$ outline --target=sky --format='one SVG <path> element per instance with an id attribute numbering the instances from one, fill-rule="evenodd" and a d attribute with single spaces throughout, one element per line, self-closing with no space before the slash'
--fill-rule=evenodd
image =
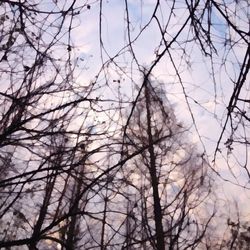
<path id="1" fill-rule="evenodd" d="M 102 22 L 100 35 L 100 9 L 99 2 L 90 4 L 91 8 L 85 11 L 84 15 L 76 19 L 72 33 L 72 42 L 75 46 L 79 64 L 79 76 L 77 81 L 82 83 L 94 80 L 98 74 L 99 93 L 102 98 L 112 97 L 117 100 L 117 89 L 119 88 L 125 100 L 130 101 L 136 97 L 138 89 L 142 83 L 142 77 L 138 67 L 137 62 L 144 67 L 150 67 L 156 58 L 156 55 L 164 49 L 158 24 L 155 20 L 150 21 L 156 1 L 145 0 L 141 1 L 128 1 L 128 10 L 130 21 L 130 40 L 137 39 L 132 45 L 133 52 L 137 61 L 131 56 L 131 48 L 127 46 L 129 38 L 127 31 L 127 14 L 125 10 L 125 2 L 110 0 L 103 2 L 101 18 Z M 234 45 L 231 53 L 227 55 L 222 42 L 227 35 L 225 23 L 219 13 L 214 11 L 212 15 L 213 26 L 212 31 L 217 50 L 213 55 L 213 69 L 211 65 L 211 59 L 200 52 L 199 47 L 191 40 L 187 44 L 183 42 L 191 37 L 189 29 L 184 29 L 178 38 L 178 44 L 171 45 L 171 52 L 181 77 L 183 84 L 180 84 L 180 80 L 177 76 L 167 53 L 152 70 L 152 80 L 164 83 L 167 97 L 174 107 L 177 118 L 190 128 L 191 133 L 190 140 L 198 145 L 201 151 L 205 149 L 210 160 L 213 160 L 216 144 L 220 136 L 227 112 L 227 106 L 233 91 L 234 86 L 231 80 L 236 78 L 239 71 L 239 61 L 243 60 L 244 54 L 246 49 L 244 45 Z M 233 172 L 229 172 L 228 163 L 225 159 L 227 155 L 225 142 L 228 138 L 224 137 L 220 146 L 223 151 L 223 155 L 217 154 L 216 164 L 212 166 L 222 177 L 235 183 L 248 186 L 248 178 L 242 169 L 238 167 L 237 159 L 244 161 L 250 158 L 244 147 L 238 146 L 228 159 Z M 165 39 L 170 41 L 186 19 L 188 13 L 184 2 L 179 2 L 175 8 L 175 15 L 171 16 Z M 222 186 L 221 195 L 227 197 L 232 200 L 237 199 L 238 203 L 243 203 L 248 195 L 247 189 L 241 193 L 242 189 L 228 182 L 221 181 Z M 161 1 L 161 6 L 156 13 L 162 26 L 168 20 L 171 1 Z M 239 23 L 244 30 L 246 24 L 239 19 Z M 102 39 L 103 47 L 100 47 L 100 39 Z M 225 57 L 225 65 L 220 66 Z M 242 93 L 247 96 L 247 88 Z M 183 57 L 183 49 L 186 53 L 186 58 Z M 147 23 L 149 25 L 140 33 Z M 103 71 L 99 74 L 101 67 Z M 121 83 L 117 84 L 118 79 Z M 105 66 L 102 68 L 103 62 Z"/>
<path id="2" fill-rule="evenodd" d="M 216 180 L 214 184 L 214 192 L 219 212 L 216 216 L 222 216 L 232 215 L 232 219 L 236 218 L 236 206 L 240 209 L 241 218 L 246 221 L 249 217 L 249 207 L 246 203 L 250 197 L 250 181 L 242 165 L 249 167 L 249 154 L 245 145 L 231 145 L 235 148 L 230 153 L 225 143 L 230 137 L 230 126 L 227 126 L 218 151 L 214 162 L 215 151 L 227 116 L 227 106 L 235 87 L 237 78 L 246 50 L 246 44 L 239 40 L 239 36 L 232 30 L 228 32 L 225 22 L 218 11 L 213 10 L 211 17 L 213 24 L 210 32 L 216 48 L 211 50 L 203 44 L 204 48 L 211 56 L 201 52 L 199 40 L 193 38 L 193 31 L 188 24 L 183 30 L 182 26 L 189 16 L 185 1 L 160 1 L 159 7 L 155 13 L 156 18 L 152 18 L 157 0 L 131 0 L 123 1 L 111 0 L 99 1 L 89 1 L 80 9 L 81 14 L 75 14 L 72 24 L 71 37 L 69 42 L 67 27 L 71 22 L 70 14 L 65 21 L 65 29 L 55 41 L 57 45 L 51 53 L 57 58 L 59 67 L 61 61 L 67 60 L 70 54 L 74 61 L 76 66 L 72 83 L 81 86 L 86 86 L 86 93 L 77 93 L 79 97 L 87 96 L 88 86 L 93 86 L 94 90 L 88 97 L 94 99 L 95 108 L 102 112 L 96 112 L 90 108 L 91 102 L 83 102 L 78 110 L 79 114 L 74 114 L 76 118 L 69 129 L 74 128 L 79 129 L 79 124 L 83 123 L 82 128 L 90 127 L 86 134 L 91 132 L 98 133 L 108 130 L 113 139 L 120 136 L 119 132 L 125 125 L 133 103 L 136 99 L 143 83 L 143 69 L 149 70 L 153 66 L 150 77 L 151 81 L 165 90 L 167 102 L 173 108 L 177 118 L 188 130 L 188 140 L 195 145 L 201 155 L 205 151 L 210 167 L 211 173 Z M 37 40 L 41 47 L 49 41 L 53 41 L 58 25 L 61 21 L 57 15 L 50 15 L 45 23 L 37 23 L 37 29 L 30 25 L 30 32 L 39 30 L 41 25 L 44 32 Z M 246 6 L 242 0 L 242 9 L 238 10 L 241 16 L 235 18 L 233 12 L 229 13 L 230 17 L 242 30 L 248 30 L 247 23 L 243 21 L 247 15 Z M 22 59 L 27 66 L 32 65 L 32 54 L 25 50 L 12 57 L 20 59 L 15 62 L 16 66 L 15 71 L 23 67 Z M 50 105 L 57 105 L 56 96 L 47 95 L 42 101 L 46 107 Z M 248 77 L 240 98 L 249 99 L 250 82 Z M 103 137 L 96 136 L 90 144 L 91 149 L 104 142 Z M 249 140 L 249 126 L 244 128 L 240 124 L 235 134 L 241 135 L 245 132 Z M 58 85 L 70 70 L 69 66 L 61 69 L 60 76 L 57 80 Z M 19 156 L 16 152 L 14 157 L 29 161 L 30 156 L 19 150 Z M 95 161 L 102 161 L 106 152 L 95 154 Z M 43 9 L 57 11 L 52 4 L 44 3 Z M 50 82 L 51 78 L 48 72 L 41 81 Z M 65 103 L 70 98 L 77 98 L 63 93 Z M 159 57 L 169 43 L 172 44 L 163 56 Z M 45 69 L 53 74 L 54 67 L 50 70 L 50 62 Z M 65 1 L 65 8 L 71 5 L 71 1 Z M 233 10 L 233 2 L 228 1 L 228 6 Z M 244 109 L 249 113 L 250 107 L 247 103 Z M 114 156 L 113 162 L 120 160 L 119 156 Z M 69 53 L 68 42 L 74 49 Z M 19 36 L 18 40 L 21 44 L 23 37 Z M 76 4 L 83 5 L 82 1 L 76 1 Z M 64 1 L 54 1 L 61 5 Z M 83 135 L 79 140 L 87 140 Z M 102 12 L 100 13 L 100 3 L 102 3 Z M 37 126 L 34 121 L 30 126 Z M 171 43 L 175 36 L 177 41 Z M 102 165 L 105 170 L 107 162 Z M 202 39 L 202 28 L 199 35 Z M 8 81 L 7 77 L 1 81 Z M 173 13 L 169 15 L 172 7 Z M 5 66 L 8 71 L 7 61 Z M 0 86 L 1 90 L 6 87 Z M 230 33 L 231 41 L 228 39 Z"/>
<path id="3" fill-rule="evenodd" d="M 188 17 L 188 12 L 185 1 L 161 1 L 156 13 L 157 19 L 152 17 L 156 4 L 156 0 L 137 0 L 119 1 L 115 0 L 97 1 L 87 1 L 80 14 L 74 16 L 70 42 L 74 49 L 72 55 L 76 62 L 75 82 L 83 87 L 94 81 L 96 90 L 91 97 L 109 101 L 99 108 L 112 107 L 111 111 L 104 114 L 94 114 L 96 122 L 102 123 L 113 118 L 111 129 L 115 129 L 117 120 L 122 126 L 131 107 L 131 102 L 135 100 L 142 85 L 142 68 L 149 69 L 155 62 L 166 46 L 176 35 Z M 212 58 L 201 53 L 199 41 L 193 39 L 192 34 L 193 30 L 186 26 L 171 45 L 169 50 L 171 54 L 166 53 L 153 68 L 151 76 L 152 81 L 161 83 L 178 119 L 190 130 L 190 141 L 196 144 L 201 152 L 205 150 L 211 163 L 226 118 L 227 106 L 235 86 L 233 82 L 237 79 L 239 68 L 244 57 L 247 46 L 242 42 L 238 42 L 238 36 L 231 29 L 230 34 L 233 41 L 228 40 L 229 33 L 222 16 L 214 9 L 211 15 L 213 24 L 211 32 L 217 50 L 211 51 L 205 47 L 206 53 L 213 53 Z M 240 163 L 249 162 L 250 158 L 244 146 L 237 146 L 229 156 L 224 143 L 229 139 L 227 130 L 220 146 L 223 154 L 217 154 L 215 164 L 211 166 L 222 178 L 250 188 L 248 179 L 243 169 L 238 167 Z M 221 183 L 221 200 L 225 197 L 243 204 L 245 200 L 249 196 L 248 191 L 224 181 L 219 178 L 217 183 Z M 234 17 L 234 13 L 229 13 L 230 17 L 243 30 L 247 31 L 248 27 L 244 19 L 247 15 L 246 2 L 242 1 L 239 17 Z M 65 45 L 65 52 L 62 51 L 63 44 L 68 42 L 66 34 L 60 38 L 59 50 L 52 51 L 59 58 L 67 58 L 68 53 Z M 249 98 L 249 75 L 247 81 L 248 85 L 242 91 L 242 98 Z M 45 36 L 46 41 L 53 39 L 54 29 L 45 25 L 44 29 L 50 33 L 51 37 Z M 116 112 L 121 98 L 123 102 L 123 113 Z M 58 20 L 55 16 L 47 22 L 56 24 Z M 52 8 L 49 4 L 44 4 L 44 9 L 48 11 Z M 65 26 L 71 22 L 71 18 L 67 17 Z M 234 6 L 233 2 L 228 1 L 227 7 Z M 174 8 L 174 13 L 170 15 L 170 8 Z M 230 54 L 224 48 L 231 48 Z M 244 133 L 241 127 L 237 133 Z M 100 15 L 100 3 L 102 3 L 102 11 Z M 161 31 L 165 32 L 163 41 Z M 66 1 L 66 5 L 70 5 L 71 1 Z M 177 76 L 175 66 L 178 70 L 179 74 Z M 163 31 L 167 22 L 167 29 Z M 175 64 L 171 63 L 171 56 Z M 250 132 L 246 126 L 246 133 Z M 129 41 L 133 41 L 129 47 Z M 249 110 L 249 106 L 244 108 Z"/>
<path id="4" fill-rule="evenodd" d="M 181 77 L 184 83 L 184 87 L 188 96 L 188 100 L 197 120 L 198 127 L 201 127 L 202 135 L 216 141 L 220 133 L 222 122 L 225 116 L 226 106 L 232 93 L 234 86 L 228 82 L 228 77 L 226 74 L 225 69 L 215 68 L 216 85 L 215 87 L 211 74 L 211 63 L 209 58 L 204 58 L 199 51 L 197 46 L 189 45 L 184 45 L 190 59 L 190 63 L 183 63 L 184 59 L 180 59 L 181 51 L 173 47 L 173 56 L 176 61 L 176 65 L 180 64 Z M 122 2 L 114 1 L 103 1 L 102 26 L 102 38 L 105 50 L 102 53 L 104 62 L 118 53 L 121 49 L 122 51 L 116 59 L 121 69 L 119 69 L 110 62 L 106 68 L 110 81 L 119 79 L 124 80 L 122 87 L 124 91 L 132 91 L 128 88 L 136 84 L 140 87 L 142 77 L 136 66 L 132 61 L 131 54 L 126 51 L 123 47 L 127 44 L 128 38 L 126 32 L 126 14 L 124 10 L 125 6 Z M 92 5 L 90 10 L 83 15 L 82 19 L 76 22 L 77 27 L 75 29 L 72 36 L 77 48 L 78 56 L 84 60 L 78 64 L 87 69 L 82 72 L 79 81 L 83 81 L 93 80 L 102 66 L 99 30 L 99 5 Z M 184 120 L 190 122 L 190 115 L 187 109 L 183 95 L 183 87 L 178 82 L 177 77 L 173 68 L 170 64 L 168 56 L 165 56 L 156 66 L 153 71 L 153 76 L 154 80 L 164 82 L 165 84 L 167 96 L 176 108 L 179 117 Z M 161 40 L 159 29 L 153 21 L 149 26 L 141 35 L 133 45 L 135 56 L 140 64 L 148 68 L 155 59 L 155 52 Z M 140 29 L 149 19 L 152 13 L 153 6 L 155 5 L 155 1 L 144 1 L 141 7 L 141 1 L 129 1 L 129 12 L 131 19 L 131 26 L 132 34 L 131 38 L 136 37 Z M 237 58 L 233 58 L 233 54 L 227 57 L 233 62 L 227 64 L 227 71 L 235 70 L 237 74 L 236 63 L 236 59 L 241 61 L 245 48 L 236 47 Z M 174 19 L 169 33 L 174 34 L 179 27 L 176 21 L 181 22 L 178 16 L 177 21 Z M 186 40 L 189 30 L 183 32 L 179 41 Z M 218 58 L 215 55 L 215 64 L 218 63 L 223 55 L 219 52 Z M 217 24 L 215 34 L 220 35 L 222 32 Z M 178 15 L 184 16 L 186 11 L 179 10 Z M 133 83 L 128 82 L 130 76 L 132 70 Z M 219 18 L 215 17 L 216 23 L 219 23 Z M 209 132 L 213 130 L 213 135 Z M 109 56 L 106 55 L 106 50 Z M 124 70 L 125 74 L 121 70 Z"/>

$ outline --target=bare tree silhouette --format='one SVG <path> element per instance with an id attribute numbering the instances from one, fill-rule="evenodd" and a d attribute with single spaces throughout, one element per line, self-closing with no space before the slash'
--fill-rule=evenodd
<path id="1" fill-rule="evenodd" d="M 235 1 L 198 0 L 194 1 L 121 1 L 78 1 L 2 0 L 0 6 L 0 194 L 0 248 L 11 249 L 164 249 L 197 249 L 209 248 L 208 227 L 214 215 L 213 192 L 211 170 L 222 179 L 249 189 L 249 80 L 249 4 L 247 0 Z M 174 110 L 178 113 L 187 112 L 192 123 L 189 127 L 179 122 L 171 105 L 173 99 L 181 105 Z M 230 220 L 233 235 L 237 234 L 232 247 L 247 241 L 244 230 L 236 229 Z M 217 124 L 216 132 L 206 124 L 200 125 L 200 116 L 197 110 L 208 113 L 209 119 Z M 82 44 L 90 44 L 91 49 L 89 55 L 81 50 Z M 223 161 L 228 168 L 226 175 L 219 169 Z M 190 136 L 199 138 L 197 149 Z M 202 131 L 203 126 L 209 129 L 209 133 Z M 211 211 L 204 215 L 206 209 Z"/>

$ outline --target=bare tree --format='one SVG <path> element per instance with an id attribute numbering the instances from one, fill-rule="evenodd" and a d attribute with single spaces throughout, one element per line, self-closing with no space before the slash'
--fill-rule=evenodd
<path id="1" fill-rule="evenodd" d="M 1 247 L 21 246 L 26 245 L 31 249 L 36 249 L 40 241 L 53 241 L 62 245 L 72 245 L 73 240 L 70 236 L 77 227 L 74 222 L 81 196 L 71 202 L 71 206 L 66 206 L 68 190 L 72 185 L 74 190 L 72 197 L 76 196 L 76 192 L 84 186 L 76 183 L 81 183 L 81 170 L 86 153 L 82 150 L 83 144 L 89 144 L 82 139 L 91 138 L 91 128 L 95 125 L 86 118 L 91 111 L 90 105 L 96 100 L 89 96 L 95 84 L 88 83 L 80 87 L 77 82 L 73 81 L 76 64 L 72 58 L 71 41 L 72 19 L 79 10 L 86 8 L 86 5 L 76 6 L 76 1 L 61 4 L 52 1 L 50 6 L 44 6 L 42 1 L 1 1 L 1 37 L 2 41 L 1 54 L 1 85 L 0 98 L 1 106 L 0 143 L 1 167 L 4 171 L 0 183 L 1 193 L 0 216 L 3 222 L 1 229 Z M 71 218 L 67 230 L 68 239 L 64 242 L 57 237 L 58 228 L 53 232 L 48 232 L 44 229 L 51 223 L 61 217 L 65 212 L 68 216 L 64 219 Z M 73 184 L 69 184 L 72 178 L 77 181 Z M 79 126 L 74 125 L 78 119 Z M 73 210 L 67 211 L 67 207 Z"/>
<path id="2" fill-rule="evenodd" d="M 207 216 L 206 220 L 201 222 L 198 214 L 201 210 L 200 203 L 204 202 L 211 192 L 211 179 L 207 174 L 208 168 L 208 164 L 203 158 L 202 154 L 198 154 L 195 148 L 188 142 L 187 131 L 180 122 L 178 123 L 171 107 L 162 89 L 148 78 L 144 78 L 145 83 L 144 87 L 144 91 L 137 103 L 134 113 L 130 120 L 125 137 L 125 152 L 130 153 L 142 147 L 148 147 L 141 154 L 130 161 L 126 167 L 126 178 L 133 186 L 130 187 L 131 191 L 137 197 L 138 201 L 133 201 L 143 204 L 133 209 L 133 212 L 139 215 L 135 218 L 140 218 L 140 213 L 142 213 L 140 223 L 145 225 L 146 237 L 141 241 L 137 240 L 138 235 L 143 235 L 143 230 L 137 233 L 137 237 L 133 238 L 133 244 L 142 246 L 143 241 L 149 242 L 146 245 L 156 249 L 165 249 L 166 246 L 170 249 L 183 249 L 191 247 L 195 247 L 201 242 L 206 230 L 207 225 L 213 216 L 213 212 Z M 139 212 L 142 206 L 143 210 Z"/>
<path id="3" fill-rule="evenodd" d="M 248 81 L 249 65 L 249 4 L 247 0 L 235 1 L 200 0 L 194 1 L 122 1 L 80 1 L 2 0 L 0 4 L 0 137 L 0 248 L 56 249 L 59 245 L 61 249 L 134 249 L 138 248 L 173 249 L 192 249 L 204 246 L 205 235 L 214 211 L 209 199 L 211 185 L 208 167 L 219 176 L 244 187 L 249 187 L 248 151 L 249 147 L 249 85 Z M 204 134 L 197 109 L 210 115 L 210 120 L 219 124 L 220 129 L 216 136 Z M 181 107 L 177 105 L 178 113 L 185 106 L 189 113 L 192 123 L 189 129 L 179 123 L 168 100 L 180 101 Z M 219 155 L 224 158 L 231 174 L 229 178 L 222 176 L 218 163 Z M 197 150 L 189 141 L 189 134 L 198 136 L 202 150 Z M 164 80 L 168 98 L 161 89 L 160 80 L 152 81 L 153 76 Z M 82 45 L 90 44 L 89 55 L 81 50 Z M 79 33 L 88 33 L 88 28 L 93 30 L 88 37 L 78 38 Z M 204 206 L 213 211 L 208 216 L 204 216 Z M 245 235 L 239 233 L 235 242 L 239 243 Z M 207 163 L 213 159 L 215 166 Z M 143 74 L 143 81 L 138 80 Z"/>

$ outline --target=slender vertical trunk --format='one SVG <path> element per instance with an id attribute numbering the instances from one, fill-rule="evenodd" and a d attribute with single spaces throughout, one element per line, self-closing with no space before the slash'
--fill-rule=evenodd
<path id="1" fill-rule="evenodd" d="M 48 209 L 49 203 L 54 186 L 56 178 L 57 177 L 51 177 L 51 178 L 46 185 L 45 197 L 44 198 L 43 203 L 41 207 L 38 219 L 34 227 L 33 233 L 32 236 L 32 241 L 30 245 L 29 246 L 29 250 L 34 250 L 38 249 L 36 247 L 37 242 L 39 239 L 39 235 Z"/>
<path id="2" fill-rule="evenodd" d="M 76 246 L 77 237 L 78 233 L 78 229 L 77 227 L 79 224 L 77 212 L 79 211 L 80 200 L 78 199 L 77 198 L 78 194 L 82 192 L 81 191 L 83 184 L 82 177 L 84 174 L 84 165 L 83 163 L 83 168 L 79 174 L 78 177 L 80 179 L 76 179 L 73 188 L 71 202 L 72 206 L 70 208 L 70 213 L 72 213 L 72 214 L 68 228 L 67 232 L 66 249 L 69 250 L 74 250 Z"/>
<path id="3" fill-rule="evenodd" d="M 145 193 L 143 189 L 141 184 L 141 191 L 140 189 L 141 197 L 141 219 L 142 223 L 141 226 L 142 238 L 141 236 L 142 244 L 142 249 L 145 250 L 146 250 L 146 240 L 145 240 L 147 235 L 146 232 L 146 221 L 145 221 L 146 219 L 144 215 L 144 208 L 145 210 L 144 202 L 143 197 L 144 199 Z"/>
<path id="4" fill-rule="evenodd" d="M 132 220 L 133 220 L 131 216 L 132 215 L 131 213 L 133 209 L 131 202 L 132 199 L 129 198 L 127 201 L 127 210 L 126 227 L 126 248 L 124 249 L 128 250 L 131 249 L 131 240 L 133 232 L 132 229 Z"/>
<path id="5" fill-rule="evenodd" d="M 150 170 L 151 182 L 153 190 L 154 212 L 154 216 L 156 232 L 156 242 L 157 250 L 165 250 L 164 235 L 162 221 L 162 213 L 159 194 L 158 186 L 158 182 L 156 164 L 156 157 L 154 152 L 154 148 L 152 134 L 151 120 L 150 105 L 150 96 L 148 92 L 148 87 L 149 86 L 145 85 L 145 96 L 146 102 L 147 122 L 148 144 L 149 145 L 148 149 L 150 157 L 150 167 L 149 165 Z"/>
<path id="6" fill-rule="evenodd" d="M 104 199 L 104 209 L 103 214 L 102 225 L 101 240 L 101 250 L 105 250 L 106 249 L 104 241 L 105 241 L 105 232 L 106 218 L 107 210 L 107 206 L 108 200 L 107 193 L 106 191 L 106 195 Z"/>
<path id="7" fill-rule="evenodd" d="M 70 219 L 70 221 L 67 232 L 67 238 L 66 242 L 67 250 L 74 250 L 75 242 L 75 238 L 76 234 L 75 230 L 76 226 L 76 218 L 77 218 L 76 214 L 78 210 L 79 204 L 79 202 L 76 202 L 78 203 L 74 205 L 70 212 L 73 214 Z M 75 200 L 76 195 L 80 190 L 80 184 L 78 183 L 76 183 L 73 188 L 72 196 L 71 200 L 71 204 L 73 204 Z M 76 186 L 77 184 L 77 188 Z"/>

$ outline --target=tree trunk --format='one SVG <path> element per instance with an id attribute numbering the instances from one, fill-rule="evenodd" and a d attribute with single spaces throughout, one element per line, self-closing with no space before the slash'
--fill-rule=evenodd
<path id="1" fill-rule="evenodd" d="M 152 134 L 151 120 L 150 105 L 150 94 L 149 96 L 147 85 L 145 85 L 146 108 L 147 116 L 147 125 L 148 141 L 148 145 L 149 145 L 148 149 L 150 156 L 150 164 L 149 168 L 150 170 L 151 182 L 153 190 L 154 212 L 154 216 L 156 232 L 156 242 L 157 250 L 165 250 L 164 235 L 162 221 L 162 213 L 159 194 L 158 187 L 157 169 L 156 168 L 154 148 Z"/>

